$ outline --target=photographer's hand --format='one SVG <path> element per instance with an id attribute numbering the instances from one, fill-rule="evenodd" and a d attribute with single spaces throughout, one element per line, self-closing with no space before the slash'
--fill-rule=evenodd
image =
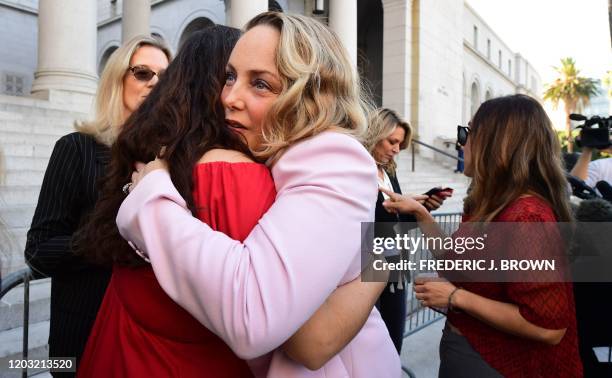
<path id="1" fill-rule="evenodd" d="M 570 174 L 584 181 L 588 178 L 588 167 L 592 157 L 593 148 L 583 147 L 582 152 L 578 160 L 572 169 Z"/>

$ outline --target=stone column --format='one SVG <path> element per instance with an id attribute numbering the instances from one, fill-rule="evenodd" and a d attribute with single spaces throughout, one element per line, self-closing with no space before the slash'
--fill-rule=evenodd
<path id="1" fill-rule="evenodd" d="M 268 0 L 231 0 L 230 9 L 230 26 L 237 28 L 242 29 L 248 21 L 257 15 L 268 10 Z"/>
<path id="2" fill-rule="evenodd" d="M 91 95 L 95 93 L 97 84 L 96 63 L 97 28 L 96 11 L 97 4 L 95 0 L 62 0 L 61 3 L 55 0 L 39 0 L 38 27 L 38 64 L 32 88 L 32 95 L 39 98 L 50 99 L 52 91 L 70 92 Z"/>
<path id="3" fill-rule="evenodd" d="M 122 13 L 122 42 L 126 42 L 137 35 L 150 35 L 150 15 L 151 9 L 150 0 L 123 0 Z"/>
<path id="4" fill-rule="evenodd" d="M 352 63 L 355 68 L 357 65 L 357 0 L 334 0 L 329 2 L 329 27 L 338 35 L 348 52 Z"/>
<path id="5" fill-rule="evenodd" d="M 411 98 L 412 30 L 412 0 L 382 0 L 384 17 L 383 46 L 383 107 L 387 107 L 396 111 L 407 120 L 411 120 L 410 102 Z"/>

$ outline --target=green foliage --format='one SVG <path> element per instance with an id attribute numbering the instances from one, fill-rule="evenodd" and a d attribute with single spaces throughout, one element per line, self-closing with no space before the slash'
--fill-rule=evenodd
<path id="1" fill-rule="evenodd" d="M 612 70 L 608 70 L 605 75 L 602 81 L 604 86 L 607 88 L 607 96 L 610 98 L 612 98 Z"/>
<path id="2" fill-rule="evenodd" d="M 574 58 L 568 57 L 561 59 L 561 66 L 555 68 L 559 75 L 554 81 L 546 86 L 543 96 L 544 100 L 550 100 L 556 108 L 558 105 L 559 101 L 563 101 L 569 113 L 574 111 L 577 103 L 580 102 L 587 104 L 590 98 L 598 94 L 597 80 L 579 76 L 580 70 L 576 67 Z"/>
<path id="3" fill-rule="evenodd" d="M 563 153 L 564 152 L 568 152 L 568 141 L 567 132 L 563 130 L 564 131 L 557 130 L 557 135 L 562 148 Z M 572 130 L 572 139 L 574 139 L 579 135 L 580 131 L 581 130 Z M 576 148 L 574 148 L 574 152 L 578 152 L 581 150 L 576 151 Z"/>

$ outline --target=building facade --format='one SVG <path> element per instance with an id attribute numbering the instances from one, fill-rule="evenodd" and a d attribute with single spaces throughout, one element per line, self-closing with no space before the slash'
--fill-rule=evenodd
<path id="1" fill-rule="evenodd" d="M 87 118 L 99 75 L 111 54 L 127 38 L 138 33 L 150 33 L 164 40 L 175 54 L 190 33 L 212 24 L 223 24 L 241 27 L 251 17 L 273 5 L 285 11 L 319 18 L 338 34 L 378 105 L 392 108 L 409 120 L 420 140 L 453 153 L 456 124 L 465 124 L 485 99 L 513 93 L 526 93 L 538 98 L 541 91 L 540 78 L 527 59 L 510 49 L 488 24 L 463 0 L 276 0 L 0 0 L 0 165 L 0 217 L 8 226 L 8 231 L 20 246 L 15 253 L 20 256 L 48 157 L 54 142 L 60 135 L 71 131 L 74 118 Z M 428 155 L 430 150 L 421 150 L 421 154 Z M 19 261 L 9 266 L 23 266 Z"/>
<path id="2" fill-rule="evenodd" d="M 360 71 L 370 85 L 377 104 L 394 108 L 410 120 L 423 140 L 431 142 L 438 136 L 453 137 L 455 123 L 466 123 L 480 103 L 489 98 L 510 93 L 526 93 L 538 98 L 542 85 L 539 75 L 524 57 L 510 49 L 488 24 L 466 3 L 461 0 L 424 1 L 420 0 L 326 0 L 322 22 L 328 22 L 332 4 L 357 2 L 356 29 L 357 52 Z M 31 92 L 37 66 L 38 0 L 1 0 L 0 5 L 0 19 L 5 30 L 0 35 L 0 41 L 4 51 L 0 58 L 0 93 L 27 97 Z M 165 41 L 175 54 L 189 33 L 212 24 L 230 24 L 232 0 L 124 0 L 130 2 L 150 3 L 149 32 Z M 99 75 L 110 55 L 122 42 L 123 0 L 96 0 L 96 21 L 95 74 Z M 275 2 L 285 11 L 313 15 L 315 0 L 279 0 Z M 347 17 L 340 7 L 341 17 Z"/>

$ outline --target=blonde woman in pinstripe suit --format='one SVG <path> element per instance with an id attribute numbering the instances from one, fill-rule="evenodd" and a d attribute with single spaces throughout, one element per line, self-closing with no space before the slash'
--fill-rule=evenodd
<path id="1" fill-rule="evenodd" d="M 117 49 L 110 58 L 101 77 L 96 98 L 96 116 L 94 120 L 77 126 L 78 131 L 64 136 L 56 142 L 46 171 L 36 209 L 28 235 L 25 251 L 26 262 L 37 273 L 52 278 L 49 357 L 76 357 L 78 363 L 104 294 L 111 272 L 109 268 L 91 264 L 73 253 L 71 245 L 72 238 L 80 223 L 93 208 L 98 196 L 97 182 L 102 177 L 109 158 L 109 148 L 114 141 L 122 124 L 144 99 L 167 66 L 171 57 L 169 49 L 160 41 L 147 36 L 138 36 Z"/>

